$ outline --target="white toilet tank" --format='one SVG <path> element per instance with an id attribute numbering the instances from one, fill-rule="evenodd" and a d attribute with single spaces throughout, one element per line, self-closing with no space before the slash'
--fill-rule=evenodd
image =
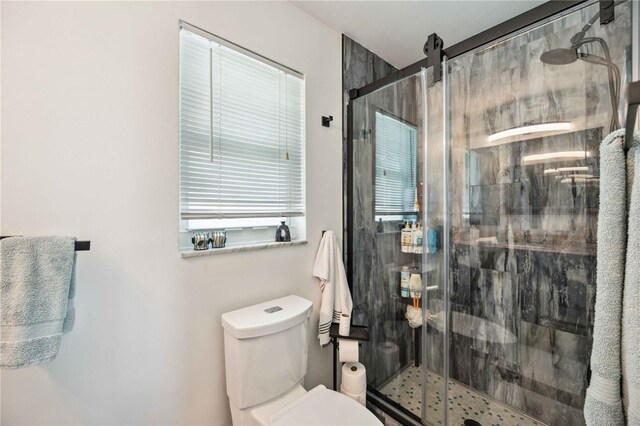
<path id="1" fill-rule="evenodd" d="M 241 409 L 257 405 L 272 399 L 293 388 L 301 382 L 307 371 L 308 340 L 309 330 L 309 318 L 313 303 L 301 297 L 293 295 L 222 314 L 222 321 L 224 336 L 227 394 L 234 405 Z"/>

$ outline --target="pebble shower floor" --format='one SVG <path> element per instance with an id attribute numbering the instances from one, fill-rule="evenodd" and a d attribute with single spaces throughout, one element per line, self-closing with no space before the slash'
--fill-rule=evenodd
<path id="1" fill-rule="evenodd" d="M 472 419 L 484 426 L 544 426 L 544 423 L 537 421 L 514 409 L 450 379 L 448 396 L 449 402 L 449 424 L 453 426 L 462 425 L 465 419 Z M 422 369 L 411 364 L 400 372 L 380 389 L 381 393 L 395 401 L 414 414 L 421 418 L 422 392 Z M 435 424 L 442 424 L 442 412 L 445 408 L 443 402 L 444 395 L 442 393 L 443 381 L 442 377 L 427 370 L 427 396 L 428 400 L 427 413 L 427 419 L 434 419 Z"/>

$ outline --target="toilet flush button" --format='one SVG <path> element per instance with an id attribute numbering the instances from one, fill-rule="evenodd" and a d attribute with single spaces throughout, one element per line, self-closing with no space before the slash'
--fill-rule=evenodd
<path id="1" fill-rule="evenodd" d="M 264 313 L 265 312 L 269 314 L 280 311 L 283 309 L 279 306 L 274 306 L 266 309 L 264 309 Z"/>

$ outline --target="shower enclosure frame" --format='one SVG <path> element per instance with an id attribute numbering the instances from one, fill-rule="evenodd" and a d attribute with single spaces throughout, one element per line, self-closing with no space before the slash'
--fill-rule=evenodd
<path id="1" fill-rule="evenodd" d="M 442 46 L 436 58 L 427 57 L 378 80 L 359 88 L 349 90 L 346 105 L 347 128 L 346 137 L 345 181 L 343 185 L 346 191 L 346 207 L 344 221 L 344 257 L 346 261 L 346 271 L 350 289 L 353 290 L 353 258 L 352 254 L 354 239 L 353 228 L 354 212 L 353 208 L 354 170 L 354 156 L 353 101 L 381 89 L 414 75 L 432 66 L 442 66 L 441 58 L 447 61 L 518 32 L 526 28 L 560 16 L 591 0 L 556 1 L 552 0 L 530 10 L 447 48 Z M 367 397 L 373 404 L 390 416 L 403 424 L 421 426 L 423 422 L 400 405 L 373 388 L 367 386 Z M 599 0 L 600 8 L 600 22 L 603 26 L 615 19 L 612 12 L 614 1 L 606 0 Z M 638 72 L 636 64 L 638 40 L 636 36 L 632 41 L 632 79 L 636 80 Z M 632 7 L 632 24 L 635 31 L 638 27 L 640 7 Z M 447 68 L 443 66 L 441 76 Z M 428 54 L 426 45 L 424 53 Z"/>
<path id="2" fill-rule="evenodd" d="M 543 4 L 475 35 L 443 50 L 449 60 L 504 37 L 537 23 L 569 10 L 590 0 L 551 0 Z M 429 67 L 428 58 L 424 58 L 383 78 L 361 87 L 349 91 L 349 99 L 353 100 L 366 95 L 398 81 L 418 73 L 421 69 Z M 599 0 L 602 9 L 612 0 Z"/>

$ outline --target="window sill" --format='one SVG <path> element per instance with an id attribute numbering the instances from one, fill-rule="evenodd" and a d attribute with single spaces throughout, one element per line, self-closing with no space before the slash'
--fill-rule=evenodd
<path id="1" fill-rule="evenodd" d="M 250 251 L 264 249 L 303 245 L 307 244 L 307 240 L 299 240 L 301 241 L 281 242 L 274 242 L 252 243 L 244 245 L 231 246 L 220 248 L 195 251 L 197 250 L 189 250 L 180 252 L 180 256 L 183 258 L 199 257 L 204 256 L 215 255 L 227 253 Z"/>

